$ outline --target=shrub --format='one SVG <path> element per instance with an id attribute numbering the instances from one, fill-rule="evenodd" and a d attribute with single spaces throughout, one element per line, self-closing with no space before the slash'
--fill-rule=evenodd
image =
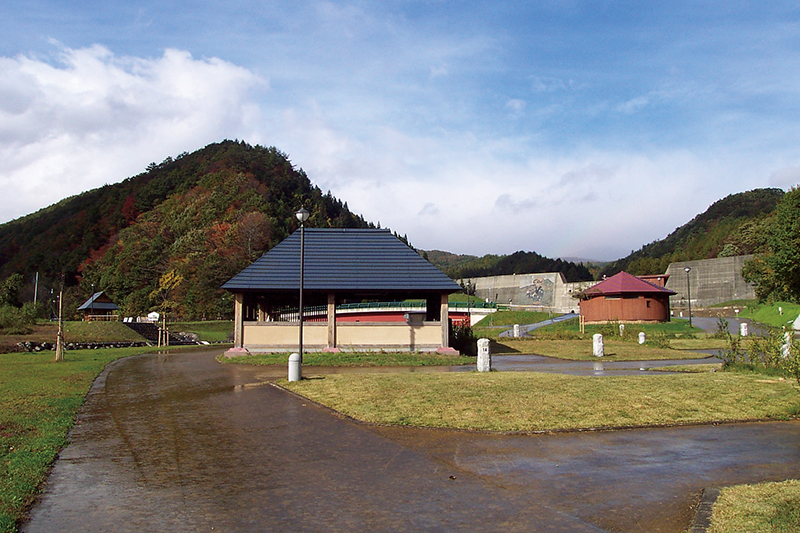
<path id="1" fill-rule="evenodd" d="M 20 308 L 9 305 L 0 306 L 0 330 L 3 334 L 20 335 L 29 333 L 33 330 L 32 326 L 36 323 L 37 307 L 34 303 L 26 303 Z"/>

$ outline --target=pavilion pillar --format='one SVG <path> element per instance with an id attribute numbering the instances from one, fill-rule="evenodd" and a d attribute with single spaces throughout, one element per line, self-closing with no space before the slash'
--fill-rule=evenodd
<path id="1" fill-rule="evenodd" d="M 327 295 L 327 348 L 332 349 L 336 349 L 336 311 L 335 313 L 336 296 L 334 292 L 329 292 Z"/>
<path id="2" fill-rule="evenodd" d="M 442 348 L 449 348 L 449 298 L 447 293 L 441 293 L 441 306 L 440 317 L 442 329 Z"/>
<path id="3" fill-rule="evenodd" d="M 243 344 L 244 306 L 244 293 L 235 293 L 234 298 L 234 348 L 244 348 Z"/>

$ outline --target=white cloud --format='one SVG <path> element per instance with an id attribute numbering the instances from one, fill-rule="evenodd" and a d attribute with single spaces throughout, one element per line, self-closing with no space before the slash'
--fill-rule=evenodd
<path id="1" fill-rule="evenodd" d="M 0 183 L 5 193 L 0 201 L 0 219 L 9 220 L 54 203 L 65 197 L 131 176 L 142 171 L 149 162 L 196 149 L 210 142 L 250 135 L 258 121 L 259 109 L 251 103 L 252 92 L 268 88 L 268 82 L 245 69 L 219 59 L 195 59 L 187 52 L 169 49 L 157 58 L 118 57 L 106 48 L 98 45 L 80 49 L 61 48 L 53 61 L 28 56 L 0 57 L 0 156 Z"/>

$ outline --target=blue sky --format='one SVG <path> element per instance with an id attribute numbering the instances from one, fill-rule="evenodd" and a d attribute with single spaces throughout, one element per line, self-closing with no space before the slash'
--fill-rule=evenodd
<path id="1" fill-rule="evenodd" d="M 14 219 L 68 196 L 142 172 L 148 164 L 228 138 L 278 147 L 324 191 L 330 191 L 367 219 L 406 235 L 416 247 L 479 255 L 529 250 L 553 257 L 615 259 L 667 234 L 726 195 L 760 187 L 790 187 L 800 183 L 800 11 L 795 2 L 617 2 L 603 1 L 487 2 L 409 1 L 365 2 L 173 1 L 85 2 L 4 0 L 0 5 L 0 181 L 0 222 Z"/>

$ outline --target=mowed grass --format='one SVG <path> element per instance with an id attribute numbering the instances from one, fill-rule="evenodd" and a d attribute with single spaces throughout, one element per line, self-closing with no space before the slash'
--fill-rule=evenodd
<path id="1" fill-rule="evenodd" d="M 290 383 L 282 380 L 280 385 L 353 418 L 369 423 L 510 432 L 526 432 L 667 425 L 739 420 L 788 419 L 800 413 L 800 395 L 794 381 L 723 372 L 700 374 L 641 376 L 590 377 L 524 372 L 360 375 L 333 375 Z"/>
<path id="2" fill-rule="evenodd" d="M 16 532 L 16 524 L 32 501 L 59 451 L 66 443 L 67 434 L 94 379 L 109 362 L 130 355 L 158 350 L 154 347 L 67 351 L 64 362 L 54 363 L 54 352 L 0 354 L 0 532 Z"/>
<path id="3" fill-rule="evenodd" d="M 740 532 L 757 533 L 786 533 L 800 531 L 800 480 L 789 480 L 783 482 L 736 486 L 722 489 L 713 509 L 711 524 L 707 531 L 709 533 L 736 533 Z"/>
<path id="4" fill-rule="evenodd" d="M 201 341 L 213 343 L 224 343 L 231 342 L 233 335 L 233 322 L 222 320 L 220 321 L 175 322 L 168 324 L 170 332 L 190 332 L 198 334 Z"/>

